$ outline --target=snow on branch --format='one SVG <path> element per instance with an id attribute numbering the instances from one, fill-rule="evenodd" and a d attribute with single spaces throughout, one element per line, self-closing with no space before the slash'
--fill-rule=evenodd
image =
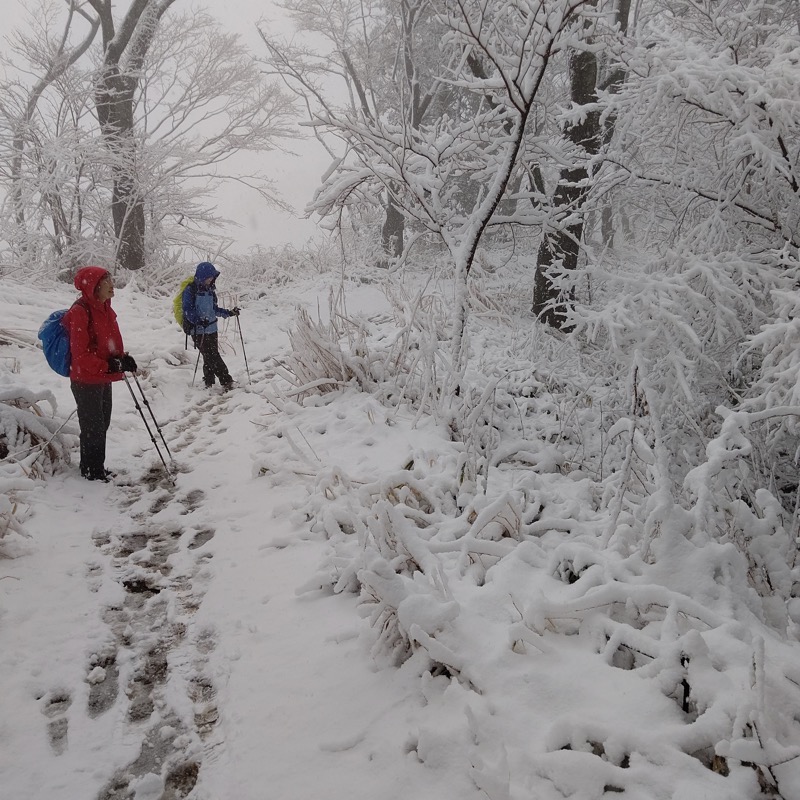
<path id="1" fill-rule="evenodd" d="M 14 547 L 8 534 L 24 535 L 22 523 L 25 506 L 23 499 L 26 493 L 35 487 L 35 482 L 56 471 L 61 464 L 69 463 L 72 442 L 75 432 L 74 428 L 64 429 L 68 422 L 44 414 L 39 404 L 46 401 L 55 412 L 55 398 L 50 391 L 34 392 L 17 386 L 0 389 L 0 554 L 13 552 Z"/>

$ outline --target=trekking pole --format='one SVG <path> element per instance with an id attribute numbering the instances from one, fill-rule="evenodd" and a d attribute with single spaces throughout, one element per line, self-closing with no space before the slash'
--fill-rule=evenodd
<path id="1" fill-rule="evenodd" d="M 191 385 L 193 387 L 195 382 L 197 370 L 199 365 L 199 361 L 201 356 L 202 350 L 202 346 L 205 333 L 203 333 L 200 338 L 200 343 L 199 347 L 196 340 L 196 336 L 193 336 L 194 343 L 198 350 L 198 353 L 195 366 L 193 377 Z"/>
<path id="2" fill-rule="evenodd" d="M 242 332 L 238 314 L 235 315 L 238 330 L 242 347 L 245 365 L 248 377 L 248 382 L 252 383 L 251 377 L 249 371 L 246 353 L 244 344 Z"/>
<path id="3" fill-rule="evenodd" d="M 149 425 L 130 383 L 127 374 L 123 373 L 123 376 L 132 398 L 135 406 L 141 417 L 152 442 L 159 456 L 172 483 L 174 484 L 175 480 L 167 464 Z"/>
<path id="4" fill-rule="evenodd" d="M 195 365 L 193 377 L 191 385 L 193 387 L 194 385 L 199 364 L 200 356 L 201 355 L 199 349 Z"/>
<path id="5" fill-rule="evenodd" d="M 135 382 L 142 396 L 142 399 L 149 412 L 151 418 L 158 432 L 162 442 L 171 461 L 175 461 L 169 449 L 169 447 L 165 439 L 161 428 L 157 420 L 135 372 L 132 374 Z"/>

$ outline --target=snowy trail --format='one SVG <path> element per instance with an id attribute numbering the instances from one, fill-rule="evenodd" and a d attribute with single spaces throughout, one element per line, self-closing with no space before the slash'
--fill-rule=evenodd
<path id="1" fill-rule="evenodd" d="M 185 443 L 178 436 L 179 461 L 202 456 L 220 481 L 199 508 L 186 514 L 187 523 L 199 516 L 205 529 L 215 534 L 199 551 L 210 556 L 208 585 L 193 623 L 196 636 L 214 644 L 205 671 L 213 687 L 220 718 L 206 741 L 195 797 L 219 799 L 234 789 L 242 800 L 265 798 L 303 799 L 325 792 L 328 796 L 366 800 L 377 795 L 392 797 L 443 798 L 475 791 L 469 782 L 459 788 L 422 766 L 397 733 L 414 708 L 422 704 L 418 677 L 393 670 L 376 671 L 358 634 L 361 629 L 354 596 L 333 596 L 327 591 L 297 592 L 319 568 L 328 544 L 309 535 L 305 523 L 291 509 L 307 492 L 301 485 L 264 489 L 262 480 L 254 477 L 249 453 L 255 435 L 262 439 L 271 435 L 269 421 L 275 410 L 257 393 L 262 374 L 255 373 L 254 391 L 239 391 L 202 400 L 183 422 Z M 193 472 L 179 475 L 179 487 L 190 494 L 201 491 Z M 257 520 L 252 519 L 254 493 L 259 497 Z M 261 529 L 261 536 L 241 536 L 241 531 Z M 223 436 L 228 445 L 218 447 Z"/>

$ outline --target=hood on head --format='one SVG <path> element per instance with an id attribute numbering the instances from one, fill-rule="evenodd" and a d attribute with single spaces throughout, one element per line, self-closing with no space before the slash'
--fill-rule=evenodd
<path id="1" fill-rule="evenodd" d="M 79 269 L 74 278 L 74 285 L 76 289 L 80 291 L 85 299 L 90 300 L 94 300 L 94 293 L 97 286 L 100 281 L 109 274 L 108 270 L 102 267 L 96 266 L 90 266 Z"/>
<path id="2" fill-rule="evenodd" d="M 211 262 L 204 261 L 198 264 L 195 273 L 195 279 L 198 283 L 210 278 L 216 279 L 220 273 Z"/>

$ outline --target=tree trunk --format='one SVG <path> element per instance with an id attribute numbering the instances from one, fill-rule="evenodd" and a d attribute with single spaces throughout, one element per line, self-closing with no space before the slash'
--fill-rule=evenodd
<path id="1" fill-rule="evenodd" d="M 141 269 L 145 263 L 145 211 L 138 178 L 137 149 L 134 127 L 134 97 L 144 62 L 159 20 L 175 0 L 132 0 L 129 8 L 117 29 L 112 8 L 112 0 L 87 0 L 100 18 L 103 41 L 103 65 L 95 92 L 96 107 L 104 141 L 112 157 L 112 216 L 117 244 L 116 264 L 131 271 Z"/>
<path id="2" fill-rule="evenodd" d="M 423 8 L 424 3 L 417 0 L 402 0 L 400 5 L 402 38 L 401 44 L 405 84 L 407 89 L 409 101 L 406 113 L 406 122 L 412 131 L 417 130 L 421 124 L 429 107 L 440 88 L 436 83 L 431 92 L 424 92 L 419 81 L 414 46 L 415 29 L 422 23 Z M 382 244 L 385 255 L 389 258 L 399 258 L 404 251 L 405 218 L 401 210 L 396 204 L 390 190 L 385 210 L 386 214 L 382 230 Z"/>
<path id="3" fill-rule="evenodd" d="M 573 296 L 561 292 L 554 278 L 554 269 L 573 270 L 577 269 L 584 224 L 584 203 L 588 190 L 589 172 L 584 166 L 562 169 L 553 201 L 559 223 L 555 231 L 545 231 L 537 256 L 537 265 L 535 274 L 533 311 L 542 322 L 558 329 L 564 329 L 568 312 Z M 569 60 L 571 101 L 580 105 L 596 102 L 597 97 L 598 62 L 595 53 L 586 51 L 573 51 Z M 577 147 L 591 155 L 596 155 L 601 145 L 614 131 L 607 128 L 601 130 L 599 112 L 594 111 L 587 114 L 581 122 L 565 127 L 565 136 Z M 627 31 L 631 0 L 619 0 L 616 13 L 617 21 L 623 34 Z M 624 78 L 624 73 L 620 68 L 611 72 L 605 88 L 617 88 Z M 604 212 L 602 224 L 606 233 L 612 221 Z M 562 223 L 572 217 L 568 225 Z"/>
<path id="4" fill-rule="evenodd" d="M 134 134 L 133 112 L 135 83 L 133 79 L 121 76 L 117 71 L 109 70 L 102 80 L 96 92 L 96 106 L 104 140 L 111 156 L 112 188 L 112 217 L 117 244 L 116 262 L 119 267 L 131 270 L 141 269 L 145 262 L 145 211 L 137 176 L 137 147 Z"/>
<path id="5" fill-rule="evenodd" d="M 609 245 L 613 244 L 615 231 L 614 218 L 611 203 L 605 202 L 601 214 L 601 235 L 603 243 Z M 602 87 L 612 93 L 618 92 L 626 77 L 626 70 L 621 66 L 616 66 L 609 74 L 603 83 Z M 617 10 L 616 14 L 620 32 L 623 36 L 627 35 L 630 12 L 631 0 L 618 0 Z M 611 141 L 614 132 L 616 117 L 612 115 L 606 119 L 603 132 L 604 139 L 603 144 L 608 145 Z"/>
<path id="6" fill-rule="evenodd" d="M 538 253 L 534 285 L 533 311 L 542 322 L 558 329 L 563 329 L 572 296 L 562 294 L 553 275 L 554 269 L 573 270 L 577 268 L 584 222 L 582 208 L 588 189 L 587 185 L 589 174 L 585 166 L 562 169 L 553 200 L 559 224 L 571 216 L 574 220 L 565 225 L 561 224 L 553 231 L 545 230 Z M 592 51 L 573 51 L 569 59 L 571 100 L 579 106 L 596 101 L 597 59 Z M 601 136 L 598 111 L 585 114 L 584 120 L 565 128 L 565 135 L 577 149 L 594 155 L 598 152 Z"/>
<path id="7" fill-rule="evenodd" d="M 559 330 L 565 329 L 568 305 L 573 299 L 572 294 L 563 295 L 552 277 L 551 267 L 572 270 L 577 269 L 584 221 L 581 215 L 576 221 L 565 226 L 553 234 L 545 233 L 539 248 L 535 276 L 534 312 L 541 321 Z M 572 209 L 579 211 L 587 190 L 583 183 L 589 175 L 584 167 L 571 170 L 562 170 L 554 198 L 554 205 L 569 214 Z"/>
<path id="8" fill-rule="evenodd" d="M 385 220 L 382 227 L 381 234 L 382 247 L 385 255 L 390 258 L 397 258 L 402 255 L 404 246 L 404 231 L 405 217 L 394 203 L 394 199 L 390 191 L 387 199 Z M 385 262 L 382 266 L 389 266 Z"/>

